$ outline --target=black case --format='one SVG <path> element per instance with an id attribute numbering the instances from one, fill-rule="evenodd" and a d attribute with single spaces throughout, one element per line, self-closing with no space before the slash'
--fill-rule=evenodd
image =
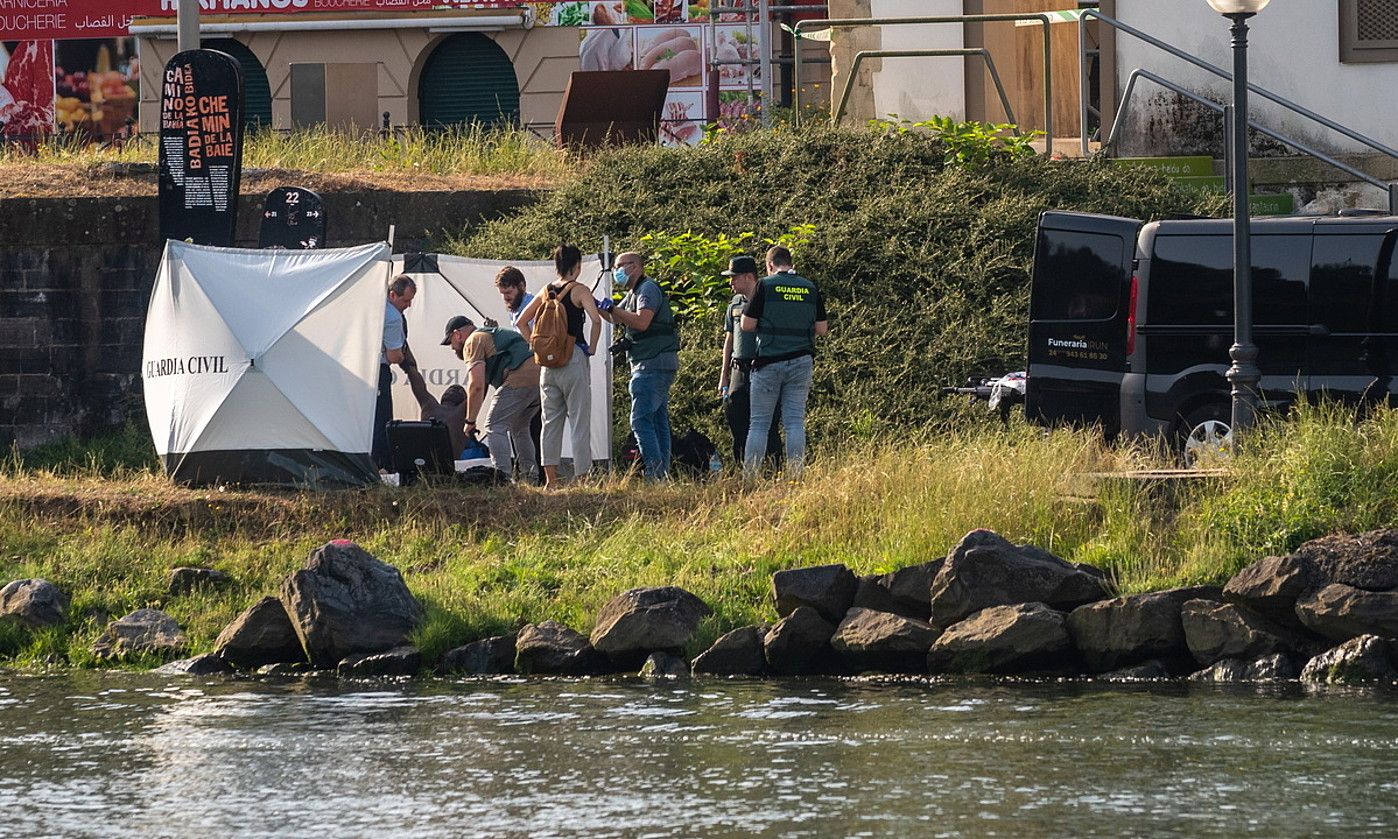
<path id="1" fill-rule="evenodd" d="M 412 484 L 420 474 L 455 475 L 454 457 L 447 428 L 439 419 L 421 421 L 395 420 L 389 422 L 386 429 L 391 450 L 394 470 L 399 474 L 400 485 Z"/>

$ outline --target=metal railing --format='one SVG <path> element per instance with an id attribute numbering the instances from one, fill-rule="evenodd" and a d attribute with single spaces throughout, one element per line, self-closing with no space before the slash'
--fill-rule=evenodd
<path id="1" fill-rule="evenodd" d="M 1021 134 L 1011 105 L 989 50 L 982 48 L 890 50 L 873 50 L 859 51 L 855 55 L 839 99 L 837 108 L 832 112 L 831 125 L 838 124 L 843 116 L 855 83 L 858 70 L 863 61 L 870 58 L 976 56 L 983 58 L 995 87 L 1008 122 L 1014 126 L 1015 135 Z"/>
<path id="2" fill-rule="evenodd" d="M 1045 14 L 1026 13 L 1022 14 L 1000 14 L 954 15 L 911 18 L 857 18 L 804 20 L 797 23 L 791 30 L 798 45 L 804 31 L 818 29 L 835 29 L 874 26 L 954 24 L 1026 21 L 1036 21 L 1042 25 L 1044 91 L 1044 115 L 1045 153 L 1051 155 L 1053 147 L 1053 115 L 1050 17 Z M 801 61 L 794 64 L 793 93 L 794 120 L 799 126 L 801 118 Z"/>
<path id="3" fill-rule="evenodd" d="M 1079 64 L 1082 77 L 1086 79 L 1087 45 L 1087 22 L 1093 19 L 1144 42 L 1221 79 L 1232 82 L 1232 74 L 1142 31 L 1093 9 L 1085 9 L 1079 19 Z M 1288 111 L 1338 133 L 1368 148 L 1398 161 L 1398 151 L 1253 83 L 1248 83 L 1248 90 Z M 1398 213 L 1398 184 L 1390 183 L 1366 174 L 1322 151 L 1275 131 L 1249 119 L 1248 125 L 1259 132 L 1387 192 L 1391 212 Z M 1102 151 L 1107 152 L 1118 139 L 1138 79 L 1144 78 L 1217 112 L 1225 113 L 1225 107 L 1194 93 L 1147 70 L 1138 67 L 1130 76 L 1110 132 L 1103 142 Z M 1090 92 L 1086 84 L 1081 84 L 1079 97 L 1080 115 L 1083 127 L 1081 142 L 1083 157 L 1091 156 L 1090 139 L 1086 130 Z M 1231 150 L 1225 149 L 1225 158 L 1231 161 Z"/>

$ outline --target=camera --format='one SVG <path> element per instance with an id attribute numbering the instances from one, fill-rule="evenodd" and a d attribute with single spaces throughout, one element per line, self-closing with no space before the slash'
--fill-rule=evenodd
<path id="1" fill-rule="evenodd" d="M 615 340 L 608 348 L 609 352 L 615 355 L 626 353 L 634 346 L 634 341 L 630 337 L 623 335 Z"/>

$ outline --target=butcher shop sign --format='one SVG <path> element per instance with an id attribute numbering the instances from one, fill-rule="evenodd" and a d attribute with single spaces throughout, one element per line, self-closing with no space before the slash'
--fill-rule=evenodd
<path id="1" fill-rule="evenodd" d="M 194 50 L 177 53 L 165 66 L 162 82 L 159 159 L 159 206 L 161 238 L 191 241 L 202 245 L 231 246 L 234 240 L 242 149 L 243 117 L 243 79 L 240 64 L 228 54 L 211 50 Z"/>

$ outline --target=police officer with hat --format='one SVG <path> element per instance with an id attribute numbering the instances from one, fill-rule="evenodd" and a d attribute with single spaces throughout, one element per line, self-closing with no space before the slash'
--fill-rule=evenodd
<path id="1" fill-rule="evenodd" d="M 751 256 L 738 256 L 730 260 L 729 269 L 720 273 L 728 278 L 734 295 L 725 312 L 724 323 L 723 365 L 720 374 L 719 388 L 723 403 L 724 416 L 732 437 L 733 463 L 743 464 L 750 423 L 750 373 L 757 354 L 756 334 L 741 330 L 742 314 L 757 286 L 757 263 Z M 778 430 L 778 421 L 774 418 L 769 428 L 765 451 L 768 462 L 777 467 L 781 465 L 781 440 Z"/>

